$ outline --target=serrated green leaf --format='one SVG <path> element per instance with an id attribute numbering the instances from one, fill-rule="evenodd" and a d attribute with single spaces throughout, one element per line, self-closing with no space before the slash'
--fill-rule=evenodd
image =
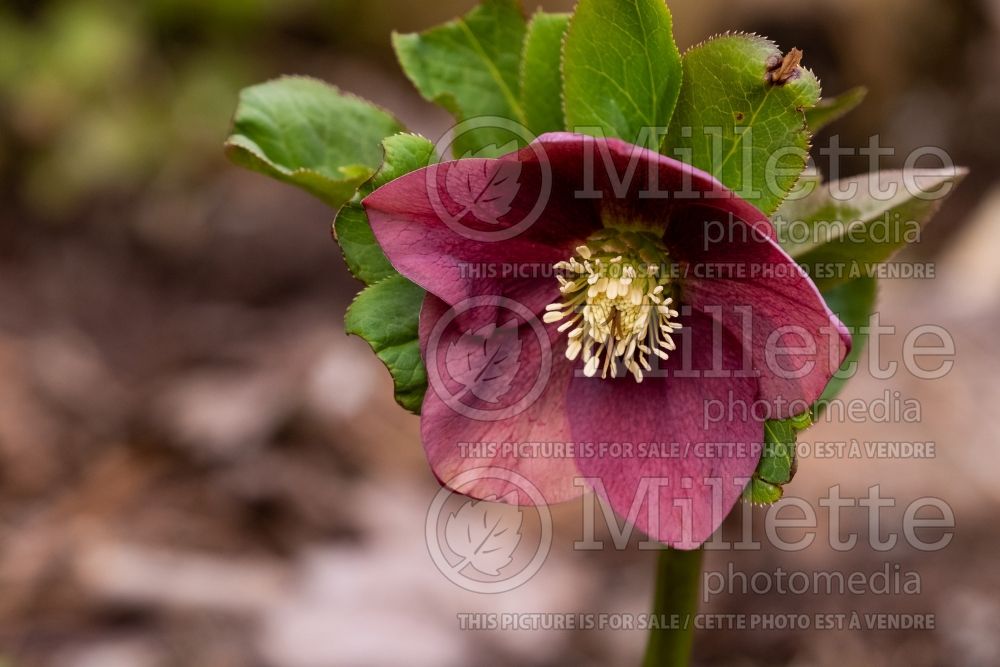
<path id="1" fill-rule="evenodd" d="M 850 377 L 849 370 L 859 362 L 867 342 L 868 334 L 866 330 L 877 301 L 877 278 L 859 278 L 830 289 L 822 294 L 828 306 L 849 329 L 852 334 L 852 348 L 838 372 L 829 382 L 815 408 L 817 415 L 822 414 L 827 404 L 839 394 Z"/>
<path id="2" fill-rule="evenodd" d="M 671 16 L 664 0 L 580 0 L 567 31 L 563 54 L 564 95 L 567 126 L 571 131 L 615 137 L 656 149 L 664 128 L 669 125 L 681 89 L 682 71 L 680 55 L 673 37 Z"/>
<path id="3" fill-rule="evenodd" d="M 767 214 L 772 213 L 785 198 L 806 166 L 810 135 L 807 129 L 803 110 L 814 106 L 820 98 L 820 84 L 810 70 L 799 68 L 798 75 L 784 84 L 772 84 L 767 81 L 768 63 L 782 54 L 772 41 L 753 35 L 728 35 L 711 39 L 689 50 L 683 58 L 684 82 L 670 129 L 662 145 L 662 152 L 711 173 L 724 184 Z"/>
<path id="4" fill-rule="evenodd" d="M 405 133 L 396 135 L 386 138 L 383 142 L 384 160 L 365 190 L 367 194 L 392 181 L 411 172 L 436 163 L 438 158 L 435 152 L 435 145 L 421 135 Z"/>
<path id="5" fill-rule="evenodd" d="M 403 70 L 425 98 L 447 109 L 459 122 L 482 117 L 493 116 L 513 121 L 521 126 L 527 125 L 520 94 L 521 59 L 526 26 L 519 2 L 515 0 L 487 0 L 463 17 L 421 33 L 393 35 L 393 44 Z M 508 151 L 511 140 L 525 143 L 516 133 L 492 123 L 480 128 L 461 132 L 455 139 L 453 148 L 456 156 L 474 155 L 493 157 Z"/>
<path id="6" fill-rule="evenodd" d="M 750 480 L 742 495 L 745 502 L 749 502 L 755 505 L 771 505 L 778 502 L 783 496 L 783 490 L 781 486 L 768 483 L 755 477 Z"/>
<path id="7" fill-rule="evenodd" d="M 835 97 L 821 99 L 815 107 L 805 112 L 808 127 L 814 135 L 827 126 L 845 116 L 859 106 L 867 96 L 868 90 L 864 86 L 854 88 Z"/>
<path id="8" fill-rule="evenodd" d="M 795 431 L 802 431 L 811 427 L 814 423 L 812 414 L 809 412 L 804 412 L 804 413 L 794 416 L 786 420 Z"/>
<path id="9" fill-rule="evenodd" d="M 359 186 L 370 178 L 383 159 L 380 144 L 383 138 L 401 131 L 402 127 L 390 114 L 359 98 L 342 93 L 336 88 L 318 80 L 305 77 L 284 77 L 243 89 L 234 118 L 232 133 L 225 143 L 226 153 L 234 163 L 304 189 L 336 209 L 351 199 Z"/>
<path id="10" fill-rule="evenodd" d="M 561 65 L 562 44 L 570 18 L 569 14 L 552 14 L 538 11 L 532 18 L 528 26 L 521 68 L 521 102 L 525 115 L 527 128 L 537 135 L 565 129 L 566 124 L 564 116 Z"/>
<path id="11" fill-rule="evenodd" d="M 353 201 L 341 208 L 334 222 L 334 235 L 340 247 L 348 267 L 353 276 L 365 284 L 370 285 L 396 273 L 375 238 L 364 210 L 359 202 Z"/>
<path id="12" fill-rule="evenodd" d="M 822 185 L 801 199 L 787 202 L 772 218 L 782 246 L 809 274 L 823 293 L 854 278 L 875 276 L 879 265 L 908 243 L 918 239 L 921 227 L 936 211 L 945 197 L 968 173 L 962 169 L 913 171 L 908 174 L 897 171 L 860 176 Z M 875 190 L 895 189 L 894 195 L 881 195 Z"/>
<path id="13" fill-rule="evenodd" d="M 356 199 L 342 209 L 335 222 L 335 234 L 341 246 L 347 263 L 353 274 L 368 285 L 350 306 L 345 319 L 347 331 L 366 340 L 389 370 L 394 382 L 396 401 L 406 409 L 418 415 L 427 385 L 426 369 L 420 356 L 418 339 L 419 315 L 425 292 L 395 271 L 377 243 L 360 200 L 378 188 L 400 177 L 438 161 L 434 145 L 424 137 L 412 134 L 398 134 L 383 140 L 384 160 L 373 178 L 361 188 Z"/>
<path id="14" fill-rule="evenodd" d="M 424 137 L 412 134 L 398 134 L 383 140 L 384 159 L 381 166 L 371 180 L 362 186 L 357 197 L 340 210 L 334 223 L 334 234 L 341 248 L 349 269 L 354 276 L 366 284 L 370 285 L 396 273 L 375 238 L 360 200 L 383 185 L 406 174 L 436 162 L 434 145 Z"/>
<path id="15" fill-rule="evenodd" d="M 797 431 L 790 420 L 772 420 L 765 422 L 765 448 L 758 466 L 756 475 L 763 481 L 778 485 L 788 484 L 792 477 L 792 467 L 794 460 L 794 452 L 797 439 Z"/>
<path id="16" fill-rule="evenodd" d="M 800 415 L 784 420 L 769 420 L 764 423 L 764 447 L 756 470 L 744 491 L 744 500 L 760 505 L 772 504 L 780 500 L 783 494 L 783 486 L 792 481 L 796 471 L 796 449 L 798 433 L 812 425 L 812 416 L 808 411 Z"/>
<path id="17" fill-rule="evenodd" d="M 347 332 L 361 337 L 366 340 L 389 371 L 394 381 L 396 401 L 407 410 L 419 415 L 421 403 L 427 388 L 427 375 L 420 353 L 418 335 L 420 307 L 426 292 L 396 273 L 364 289 L 348 309 L 345 322 Z"/>

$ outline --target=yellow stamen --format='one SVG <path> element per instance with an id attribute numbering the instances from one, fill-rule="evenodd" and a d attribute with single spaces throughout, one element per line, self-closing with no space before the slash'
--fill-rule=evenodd
<path id="1" fill-rule="evenodd" d="M 582 354 L 585 375 L 593 378 L 600 370 L 602 379 L 617 374 L 619 362 L 641 383 L 645 372 L 650 372 L 649 354 L 665 361 L 676 346 L 672 334 L 683 326 L 673 320 L 680 315 L 672 306 L 673 298 L 663 295 L 670 283 L 661 266 L 666 263 L 666 251 L 652 238 L 633 235 L 611 245 L 604 238 L 576 249 L 576 256 L 554 266 L 565 274 L 558 277 L 563 300 L 548 306 L 543 319 L 547 323 L 565 321 L 558 329 L 563 332 L 577 325 L 568 335 L 566 357 L 573 361 Z M 636 252 L 620 254 L 621 241 Z M 612 253 L 602 245 L 610 245 L 619 250 Z M 639 258 L 660 260 L 652 264 Z"/>

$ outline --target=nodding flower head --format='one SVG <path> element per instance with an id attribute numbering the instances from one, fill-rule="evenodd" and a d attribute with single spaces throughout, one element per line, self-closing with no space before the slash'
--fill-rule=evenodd
<path id="1" fill-rule="evenodd" d="M 443 483 L 470 469 L 487 465 L 496 473 L 460 491 L 479 498 L 501 498 L 530 503 L 502 473 L 532 482 L 548 502 L 567 500 L 589 487 L 655 539 L 679 548 L 695 548 L 707 539 L 737 501 L 760 458 L 764 419 L 785 419 L 816 401 L 850 349 L 850 336 L 828 308 L 812 282 L 778 244 L 769 218 L 708 174 L 654 152 L 617 140 L 554 132 L 500 159 L 469 158 L 430 166 L 382 186 L 363 201 L 375 236 L 394 268 L 427 291 L 421 314 L 420 350 L 432 381 L 421 410 L 422 439 L 431 467 Z"/>

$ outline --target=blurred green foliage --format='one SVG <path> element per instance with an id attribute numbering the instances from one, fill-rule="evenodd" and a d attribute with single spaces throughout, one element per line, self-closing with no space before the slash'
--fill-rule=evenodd
<path id="1" fill-rule="evenodd" d="M 69 215 L 88 198 L 109 192 L 127 193 L 152 182 L 190 181 L 222 161 L 220 146 L 229 126 L 233 100 L 242 86 L 281 71 L 287 47 L 305 34 L 311 41 L 336 42 L 338 20 L 348 3 L 337 0 L 149 0 L 139 3 L 128 0 L 51 0 L 0 4 L 0 189 L 5 199 L 44 217 L 59 218 Z"/>

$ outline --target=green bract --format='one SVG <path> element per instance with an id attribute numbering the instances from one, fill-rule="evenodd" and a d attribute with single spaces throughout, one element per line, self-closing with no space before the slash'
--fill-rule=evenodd
<path id="1" fill-rule="evenodd" d="M 918 240 L 920 226 L 930 218 L 950 192 L 965 175 L 966 171 L 952 169 L 905 172 L 884 172 L 841 180 L 816 187 L 805 196 L 786 203 L 773 217 L 776 230 L 785 250 L 808 271 L 819 288 L 824 291 L 859 277 L 874 276 L 879 265 L 908 243 Z"/>
<path id="2" fill-rule="evenodd" d="M 562 46 L 570 18 L 570 14 L 549 14 L 539 11 L 531 19 L 524 45 L 521 76 L 521 97 L 527 128 L 537 136 L 546 132 L 563 130 L 566 124 L 561 92 L 562 88 L 561 61 Z"/>
<path id="3" fill-rule="evenodd" d="M 867 343 L 868 335 L 868 325 L 876 304 L 877 296 L 877 279 L 865 277 L 855 279 L 826 291 L 823 295 L 829 307 L 851 331 L 853 340 L 852 349 L 843 363 L 840 370 L 829 382 L 815 409 L 817 415 L 821 414 L 828 402 L 836 398 L 847 381 L 854 373 Z"/>
<path id="4" fill-rule="evenodd" d="M 771 504 L 780 500 L 783 494 L 783 486 L 791 481 L 796 472 L 796 452 L 797 434 L 811 425 L 811 417 L 808 413 L 788 420 L 774 420 L 765 422 L 764 447 L 757 470 L 744 491 L 744 499 L 755 504 Z"/>
<path id="5" fill-rule="evenodd" d="M 403 130 L 401 125 L 388 113 L 367 102 L 320 81 L 305 77 L 284 77 L 242 90 L 233 123 L 233 132 L 225 143 L 227 155 L 233 162 L 285 182 L 301 187 L 335 208 L 350 200 L 361 185 L 370 178 L 382 161 L 380 142 L 384 137 Z"/>
<path id="6" fill-rule="evenodd" d="M 362 291 L 346 312 L 346 332 L 360 336 L 368 341 L 379 358 L 387 367 L 393 375 L 396 399 L 401 406 L 413 412 L 418 412 L 427 386 L 426 371 L 421 359 L 418 340 L 419 304 L 423 302 L 424 291 L 396 273 Z"/>
<path id="7" fill-rule="evenodd" d="M 418 34 L 394 35 L 393 42 L 401 67 L 425 99 L 440 105 L 452 113 L 458 122 L 491 116 L 508 119 L 522 126 L 528 123 L 521 101 L 521 57 L 526 25 L 519 3 L 514 0 L 486 0 L 483 4 L 466 15 L 442 26 Z M 510 151 L 506 147 L 517 136 L 493 124 L 461 133 L 455 139 L 454 152 L 456 156 L 477 155 L 491 157 Z"/>
<path id="8" fill-rule="evenodd" d="M 859 106 L 867 96 L 868 90 L 864 87 L 857 87 L 833 98 L 823 98 L 815 107 L 806 110 L 805 114 L 808 127 L 813 134 L 817 133 L 828 125 L 843 117 Z"/>
<path id="9" fill-rule="evenodd" d="M 346 262 L 353 275 L 367 286 L 391 275 L 398 275 L 385 256 L 375 239 L 360 201 L 365 196 L 386 183 L 410 172 L 436 162 L 437 158 L 433 144 L 423 137 L 411 134 L 398 134 L 386 138 L 382 143 L 384 158 L 381 166 L 374 176 L 359 189 L 355 197 L 339 211 L 334 224 L 335 237 L 340 245 Z"/>
<path id="10" fill-rule="evenodd" d="M 385 158 L 381 167 L 371 180 L 362 187 L 356 199 L 341 209 L 334 224 L 335 236 L 343 251 L 346 262 L 354 275 L 368 286 L 358 297 L 349 309 L 347 317 L 347 331 L 366 340 L 386 366 L 393 378 L 397 403 L 418 414 L 426 387 L 426 373 L 419 355 L 418 333 L 419 313 L 423 301 L 424 291 L 398 274 L 385 257 L 373 234 L 359 199 L 392 180 L 436 161 L 433 143 L 418 135 L 398 134 L 383 140 Z"/>
<path id="11" fill-rule="evenodd" d="M 658 129 L 669 125 L 681 89 L 682 71 L 680 55 L 673 39 L 671 16 L 663 0 L 637 0 L 630 2 L 615 0 L 581 0 L 570 23 L 563 50 L 563 62 L 565 114 L 569 130 L 592 135 L 617 137 L 636 144 L 655 148 L 659 138 Z"/>
<path id="12" fill-rule="evenodd" d="M 798 180 L 807 163 L 810 136 L 802 110 L 816 105 L 820 97 L 820 83 L 810 71 L 801 68 L 797 77 L 783 84 L 769 84 L 766 79 L 766 65 L 771 58 L 781 58 L 781 51 L 770 41 L 754 35 L 729 35 L 711 39 L 689 50 L 684 57 L 684 81 L 673 122 L 663 144 L 663 152 L 712 174 L 725 185 L 766 213 L 773 213 Z"/>

